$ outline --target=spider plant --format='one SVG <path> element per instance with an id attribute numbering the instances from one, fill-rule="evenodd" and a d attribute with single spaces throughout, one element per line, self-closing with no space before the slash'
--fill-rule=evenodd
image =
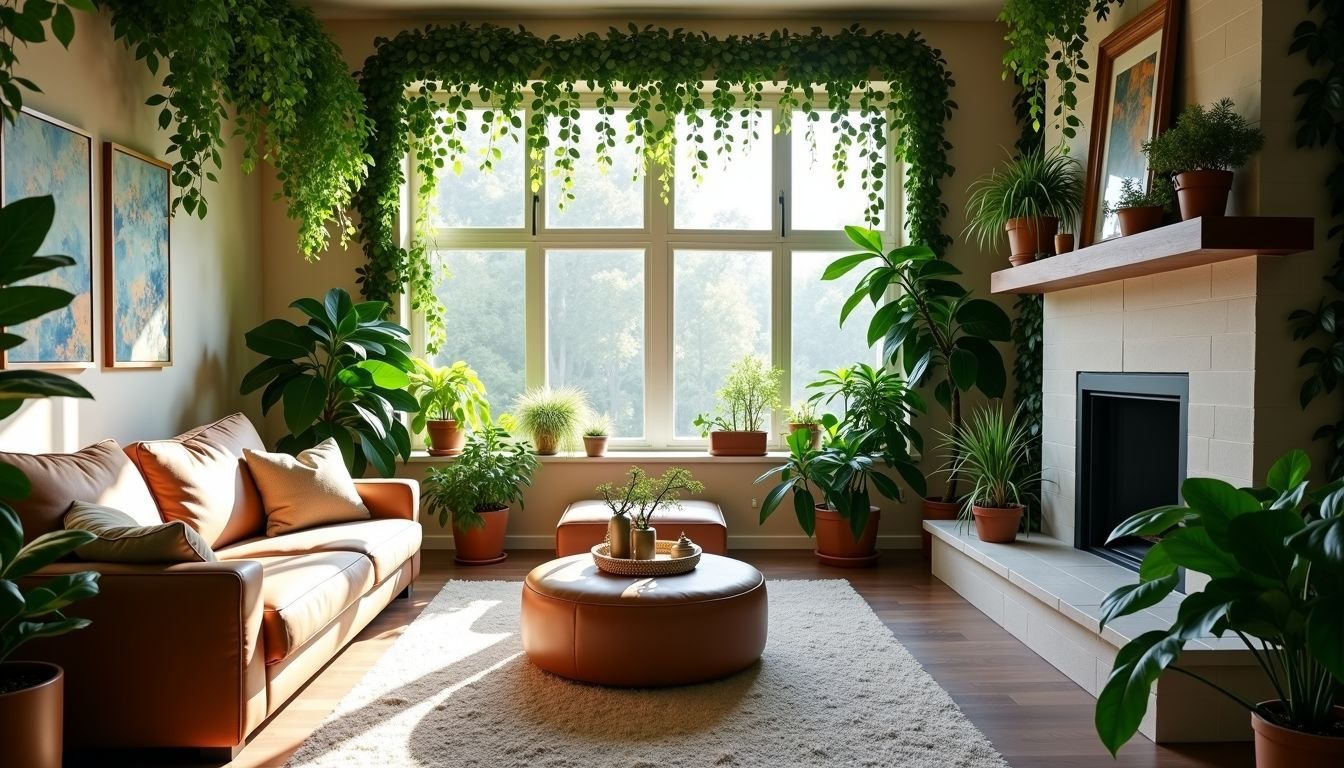
<path id="1" fill-rule="evenodd" d="M 544 455 L 553 454 L 561 447 L 568 449 L 576 444 L 581 421 L 589 411 L 587 399 L 583 391 L 570 387 L 555 388 L 541 387 L 530 389 L 520 395 L 515 405 L 517 425 L 530 436 L 537 447 L 537 452 Z"/>
<path id="2" fill-rule="evenodd" d="M 1034 150 L 1011 160 L 972 183 L 966 209 L 968 218 L 966 234 L 975 239 L 982 250 L 990 250 L 1004 237 L 1005 225 L 1010 219 L 1052 217 L 1071 222 L 1080 219 L 1083 188 L 1083 173 L 1080 163 L 1059 148 Z"/>
<path id="3" fill-rule="evenodd" d="M 970 522 L 973 507 L 1005 509 L 1021 506 L 1029 488 L 1040 478 L 1040 470 L 1032 467 L 1028 459 L 1031 437 L 1028 422 L 1022 418 L 1020 409 L 1008 413 L 1001 403 L 977 410 L 964 424 L 949 433 L 940 433 L 944 439 L 943 446 L 954 459 L 943 470 L 969 485 L 960 519 Z"/>

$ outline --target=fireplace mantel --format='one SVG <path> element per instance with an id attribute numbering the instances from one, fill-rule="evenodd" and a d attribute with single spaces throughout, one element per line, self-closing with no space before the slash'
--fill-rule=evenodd
<path id="1" fill-rule="evenodd" d="M 1314 247 L 1314 221 L 1308 217 L 1237 217 L 1200 218 L 1184 221 L 1132 236 L 1111 239 L 1076 251 L 993 273 L 991 277 L 991 293 L 1043 293 L 1138 277 L 1256 255 L 1287 255 L 1310 250 Z"/>

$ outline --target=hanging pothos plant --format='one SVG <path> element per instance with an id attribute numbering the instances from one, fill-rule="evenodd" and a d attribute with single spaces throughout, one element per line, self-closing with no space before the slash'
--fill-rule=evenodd
<path id="1" fill-rule="evenodd" d="M 438 170 L 473 162 L 487 169 L 495 161 L 499 142 L 524 141 L 532 159 L 529 183 L 535 192 L 544 181 L 548 159 L 565 198 L 572 199 L 575 168 L 580 161 L 610 167 L 610 150 L 620 142 L 636 145 L 644 172 L 657 171 L 664 198 L 669 194 L 676 152 L 692 158 L 692 176 L 703 174 L 714 154 L 734 151 L 731 128 L 745 128 L 746 142 L 759 139 L 757 111 L 767 109 L 767 98 L 782 109 L 777 130 L 790 131 L 800 113 L 809 136 L 821 110 L 831 110 L 840 129 L 831 164 L 840 178 L 856 163 L 869 201 L 865 220 L 875 224 L 882 212 L 889 140 L 909 170 L 904 181 L 910 238 L 941 252 L 950 240 L 940 228 L 947 209 L 940 200 L 940 181 L 951 174 L 943 125 L 955 106 L 948 96 L 953 82 L 942 55 L 919 36 L 868 32 L 856 26 L 830 36 L 816 29 L 805 35 L 784 32 L 723 38 L 651 27 L 542 39 L 522 29 L 460 24 L 403 31 L 392 39 L 381 39 L 359 76 L 372 129 L 367 149 L 373 165 L 355 201 L 368 263 L 358 271 L 362 291 L 368 299 L 387 300 L 403 290 L 409 292 L 412 308 L 426 315 L 431 333 L 443 330 L 423 228 Z M 417 233 L 409 250 L 400 246 L 398 228 L 404 157 L 411 156 L 419 174 Z M 591 95 L 599 112 L 594 157 L 581 157 L 580 91 Z M 469 110 L 480 110 L 491 143 L 483 157 L 468 157 L 462 137 Z M 688 131 L 686 146 L 675 146 L 676 118 L 684 118 Z M 614 116 L 618 107 L 628 110 L 623 127 Z M 557 122 L 556 142 L 552 142 L 548 125 Z M 531 108 L 530 120 L 519 116 L 524 107 Z"/>
<path id="2" fill-rule="evenodd" d="M 48 33 L 68 49 L 75 32 L 75 18 L 72 10 L 96 11 L 93 0 L 28 0 L 22 3 L 8 2 L 0 5 L 0 121 L 13 122 L 23 105 L 23 91 L 41 92 L 40 87 L 30 79 L 14 75 L 13 71 L 18 62 L 15 46 L 37 44 L 46 41 Z"/>

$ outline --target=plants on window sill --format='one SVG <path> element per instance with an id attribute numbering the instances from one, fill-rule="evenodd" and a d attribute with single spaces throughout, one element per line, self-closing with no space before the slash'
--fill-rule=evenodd
<path id="1" fill-rule="evenodd" d="M 1011 252 L 1010 263 L 1016 266 L 1032 261 L 1039 256 L 1053 252 L 1053 239 L 1058 229 L 1060 220 L 1077 221 L 1081 214 L 1083 179 L 1081 164 L 1058 148 L 1035 150 L 1013 159 L 972 183 L 966 208 L 968 223 L 965 233 L 975 238 L 982 250 L 993 250 L 1003 232 L 1007 232 Z"/>
<path id="2" fill-rule="evenodd" d="M 1175 126 L 1143 144 L 1142 148 L 1154 173 L 1173 178 L 1182 218 L 1187 220 L 1201 216 L 1224 216 L 1233 179 L 1233 170 L 1242 166 L 1264 146 L 1264 133 L 1252 126 L 1237 112 L 1231 99 L 1223 98 L 1210 107 L 1195 104 L 1182 111 Z"/>
<path id="3" fill-rule="evenodd" d="M 491 419 L 485 388 L 475 371 L 463 361 L 458 361 L 449 366 L 436 367 L 421 358 L 413 358 L 407 391 L 417 400 L 419 408 L 412 420 L 412 429 L 417 432 L 427 431 L 429 438 L 429 455 L 446 456 L 460 454 L 465 442 L 467 428 L 478 429 Z"/>
<path id="4" fill-rule="evenodd" d="M 713 415 L 703 413 L 694 418 L 693 425 L 700 428 L 702 436 L 710 439 L 710 454 L 717 456 L 761 456 L 766 454 L 767 435 L 763 430 L 767 414 L 780 407 L 779 391 L 784 371 L 772 367 L 762 358 L 749 355 L 732 364 L 723 386 L 717 393 L 719 411 Z"/>
<path id="5" fill-rule="evenodd" d="M 576 445 L 582 421 L 590 412 L 586 396 L 582 391 L 571 387 L 554 388 L 540 387 L 528 390 L 518 397 L 515 408 L 518 427 L 532 437 L 539 455 L 555 455 L 560 449 L 569 450 Z"/>
<path id="6" fill-rule="evenodd" d="M 1041 470 L 1028 462 L 1031 438 L 1027 423 L 1016 410 L 1006 415 L 1004 405 L 1000 402 L 976 411 L 967 422 L 942 435 L 943 447 L 951 458 L 944 468 L 945 472 L 968 485 L 969 489 L 964 500 L 960 518 L 964 523 L 973 520 L 980 540 L 992 543 L 1012 543 L 1021 527 L 1027 494 L 1022 489 L 1034 487 L 1041 481 Z"/>
<path id="7" fill-rule="evenodd" d="M 801 430 L 807 432 L 813 448 L 821 448 L 823 433 L 823 427 L 820 419 L 817 415 L 815 404 L 810 401 L 800 401 L 789 408 L 786 417 L 786 422 L 788 426 L 788 434 Z"/>
<path id="8" fill-rule="evenodd" d="M 1117 216 L 1122 236 L 1129 236 L 1160 227 L 1174 200 L 1174 191 L 1170 180 L 1167 176 L 1155 175 L 1149 190 L 1142 189 L 1136 179 L 1126 178 L 1121 181 L 1121 189 L 1115 208 L 1107 207 L 1106 212 Z"/>
<path id="9" fill-rule="evenodd" d="M 605 455 L 608 442 L 612 428 L 612 423 L 609 416 L 604 414 L 590 418 L 583 430 L 583 440 L 587 457 L 600 457 Z"/>
<path id="10" fill-rule="evenodd" d="M 526 441 L 514 441 L 506 430 L 494 424 L 486 424 L 468 436 L 462 453 L 450 466 L 429 468 L 421 495 L 427 516 L 437 516 L 440 526 L 447 525 L 451 519 L 456 561 L 467 564 L 487 564 L 505 559 L 503 548 L 510 506 L 516 503 L 522 510 L 524 489 L 529 486 L 539 462 Z"/>

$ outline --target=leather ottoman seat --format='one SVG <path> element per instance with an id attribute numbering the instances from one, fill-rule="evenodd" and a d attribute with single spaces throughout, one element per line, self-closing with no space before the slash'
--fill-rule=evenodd
<path id="1" fill-rule="evenodd" d="M 720 678 L 747 668 L 758 660 L 767 640 L 767 588 L 762 573 L 744 562 L 705 553 L 696 569 L 684 575 L 650 578 L 624 577 L 604 573 L 595 566 L 589 553 L 557 559 L 532 569 L 524 582 L 521 611 L 521 639 L 525 653 L 539 668 L 570 679 L 606 685 L 650 687 L 691 684 Z"/>
<path id="2" fill-rule="evenodd" d="M 676 540 L 683 531 L 707 553 L 722 555 L 727 553 L 726 523 L 721 508 L 715 503 L 699 500 L 681 501 L 678 507 L 661 507 L 654 512 L 651 524 L 658 532 L 658 539 Z M 612 514 L 606 504 L 599 500 L 585 500 L 569 504 L 562 516 L 556 528 L 556 557 L 588 553 L 592 547 L 604 541 Z"/>

